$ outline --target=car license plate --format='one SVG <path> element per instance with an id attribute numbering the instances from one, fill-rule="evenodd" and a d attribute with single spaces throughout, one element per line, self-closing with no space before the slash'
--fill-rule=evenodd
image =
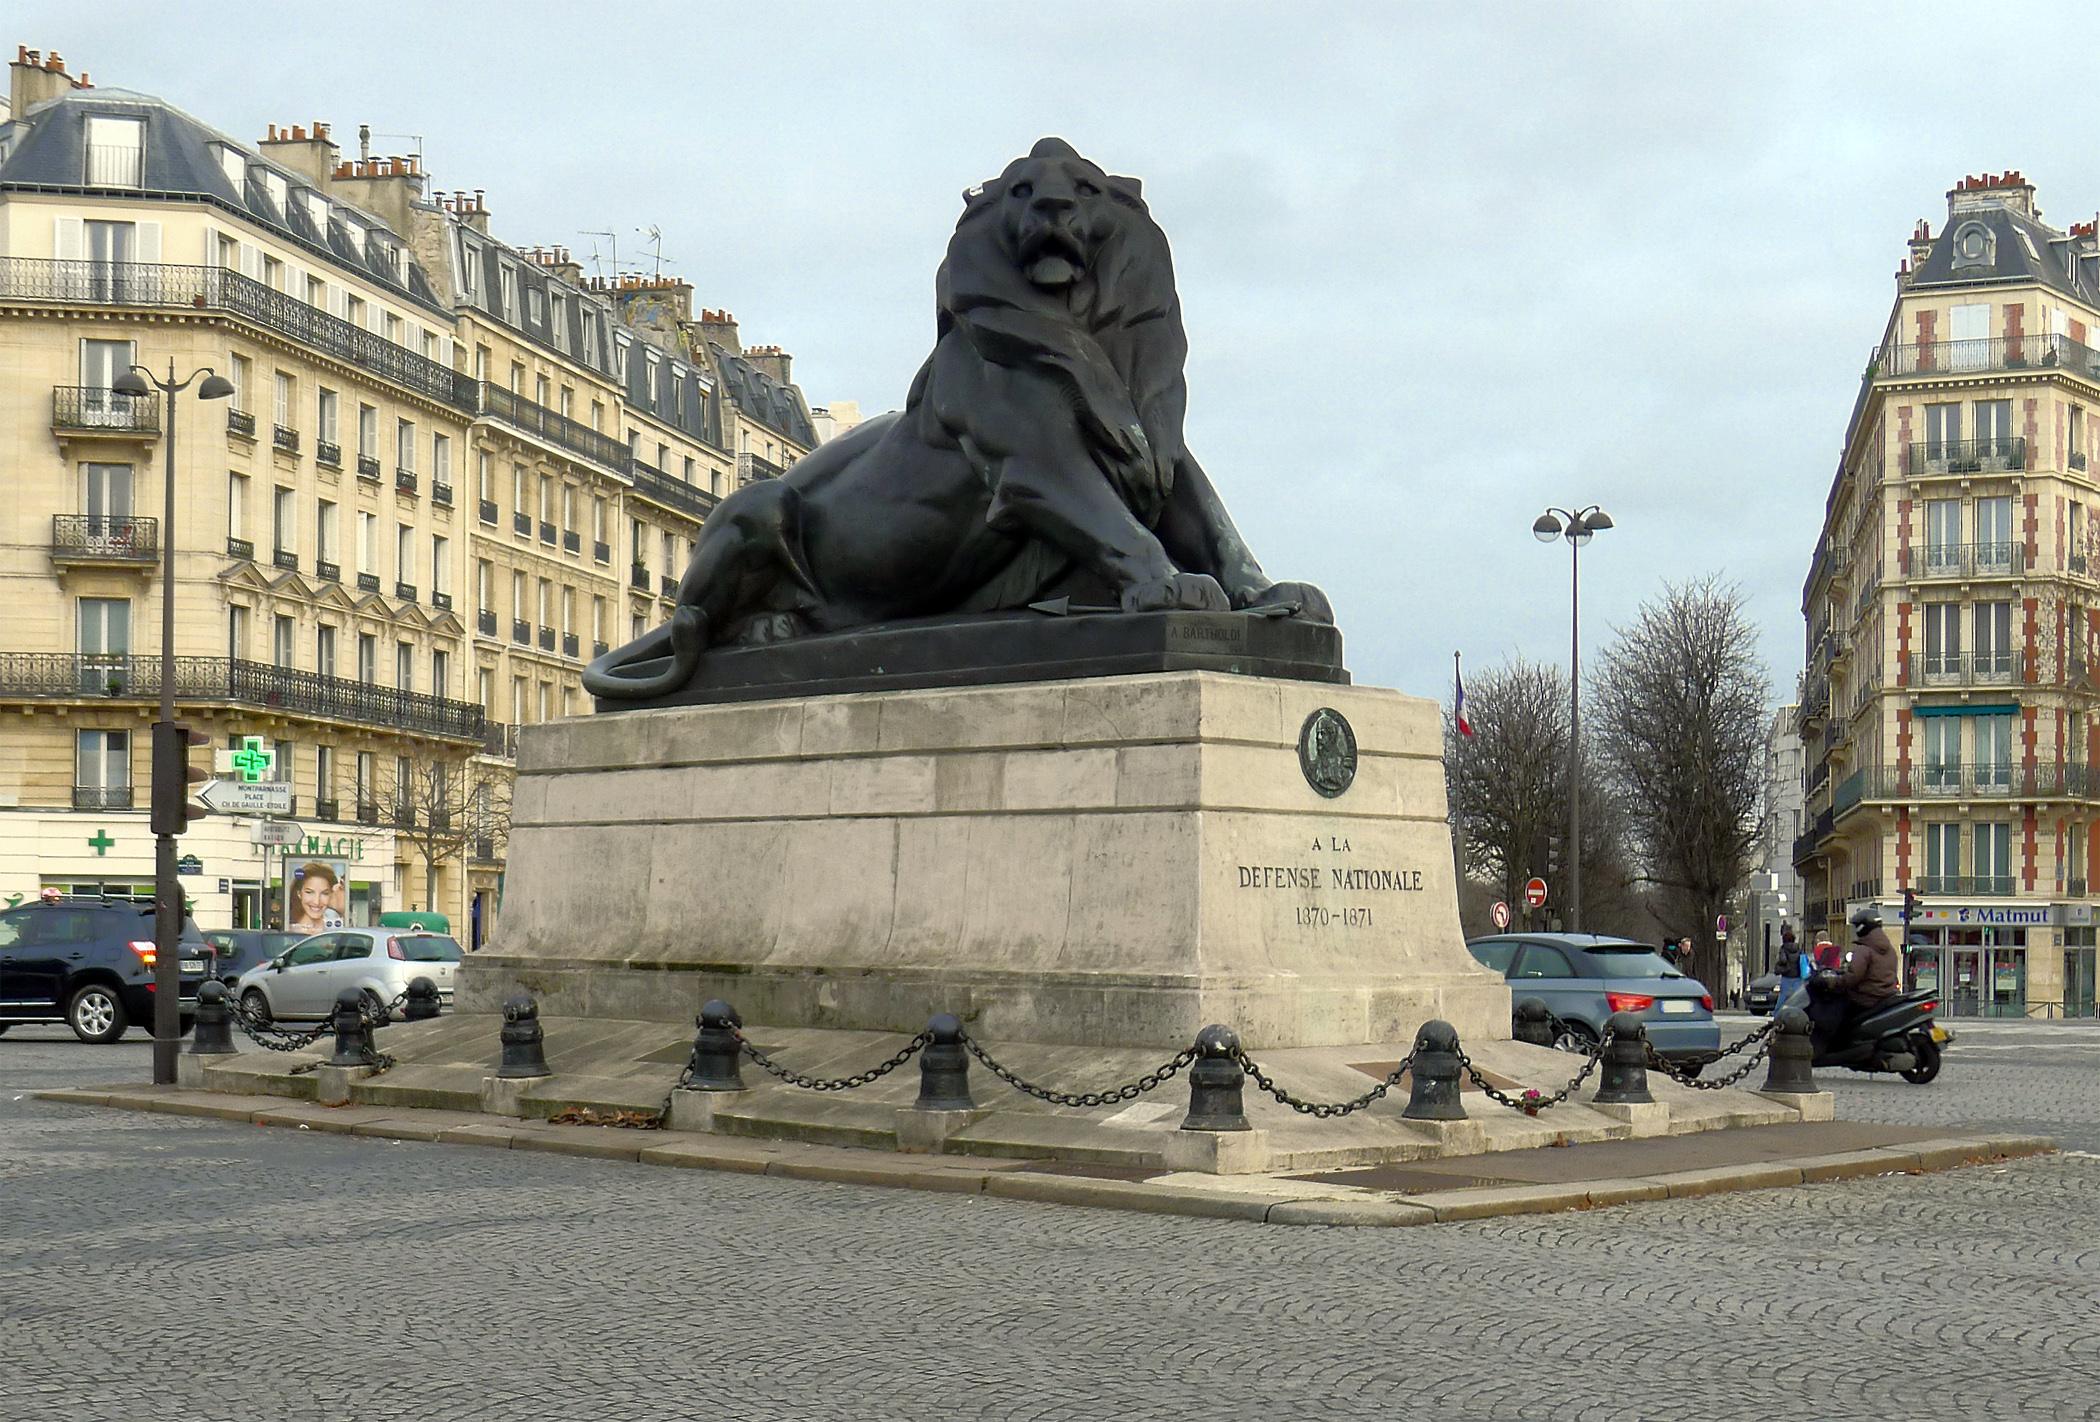
<path id="1" fill-rule="evenodd" d="M 184 974 L 198 975 L 205 971 L 205 963 L 203 959 L 183 959 L 180 963 L 180 971 Z"/>
<path id="2" fill-rule="evenodd" d="M 1658 1005 L 1661 1012 L 1668 1014 L 1688 1014 L 1694 1011 L 1696 1004 L 1688 999 L 1663 999 Z"/>

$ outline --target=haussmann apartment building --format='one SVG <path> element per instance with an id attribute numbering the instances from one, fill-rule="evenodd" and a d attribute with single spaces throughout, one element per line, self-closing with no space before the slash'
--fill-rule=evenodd
<path id="1" fill-rule="evenodd" d="M 1948 194 L 1945 224 L 1918 223 L 1897 277 L 1896 301 L 1863 377 L 1803 594 L 1808 652 L 1797 712 L 1807 751 L 1803 829 L 1794 845 L 1808 932 L 1842 933 L 1849 910 L 1874 901 L 1894 925 L 1907 887 L 1919 896 L 1904 955 L 1906 983 L 1938 992 L 1942 1011 L 1955 1015 L 2093 1016 L 2095 1008 L 2095 904 L 2100 901 L 2100 773 L 2100 645 L 2095 416 L 2100 407 L 2100 254 L 2090 220 L 2059 228 L 2043 222 L 2033 185 L 2014 172 L 1965 178 Z"/>
<path id="2" fill-rule="evenodd" d="M 161 99 L 92 84 L 58 56 L 19 49 L 0 128 L 0 450 L 9 483 L 0 543 L 0 907 L 49 888 L 151 900 L 153 840 L 146 822 L 149 729 L 158 696 L 164 440 L 175 426 L 177 716 L 227 746 L 260 737 L 292 794 L 302 839 L 275 853 L 256 847 L 252 820 L 215 815 L 195 822 L 181 840 L 185 890 L 203 927 L 261 925 L 280 902 L 285 864 L 308 856 L 346 865 L 352 923 L 402 908 L 447 913 L 464 941 L 482 932 L 501 890 L 504 812 L 517 726 L 588 711 L 579 676 L 590 658 L 663 620 L 703 517 L 737 483 L 778 474 L 816 443 L 812 416 L 778 348 L 743 349 L 727 312 L 693 310 L 691 285 L 670 274 L 587 276 L 563 247 L 514 248 L 493 237 L 485 193 L 435 191 L 416 157 L 343 156 L 325 124 L 275 126 L 255 144 L 236 141 Z M 211 366 L 235 385 L 231 400 L 125 398 L 110 387 L 135 361 L 164 376 Z"/>

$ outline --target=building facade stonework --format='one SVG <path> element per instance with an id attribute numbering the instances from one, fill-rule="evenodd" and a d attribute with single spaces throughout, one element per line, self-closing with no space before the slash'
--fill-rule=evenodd
<path id="1" fill-rule="evenodd" d="M 146 827 L 148 734 L 158 696 L 161 551 L 171 543 L 176 575 L 177 715 L 225 745 L 251 735 L 268 742 L 305 832 L 295 850 L 349 865 L 353 922 L 402 908 L 450 914 L 464 942 L 490 920 L 500 887 L 515 727 L 588 710 L 579 675 L 589 659 L 664 619 L 702 519 L 738 482 L 777 475 L 817 442 L 785 351 L 743 349 L 732 317 L 692 311 L 692 288 L 673 276 L 587 276 L 562 248 L 516 248 L 492 236 L 485 194 L 434 192 L 416 157 L 343 156 L 325 124 L 276 125 L 256 144 L 238 143 L 161 99 L 92 85 L 57 56 L 18 50 L 0 142 L 0 446 L 12 479 L 0 565 L 0 905 L 46 888 L 150 898 L 153 840 Z M 204 927 L 260 924 L 280 899 L 286 861 L 255 847 L 250 821 L 209 816 L 182 837 L 186 890 Z M 182 375 L 208 365 L 234 382 L 231 401 L 126 399 L 110 387 L 133 362 Z M 175 421 L 177 529 L 162 529 L 163 458 Z"/>
<path id="2" fill-rule="evenodd" d="M 1808 654 L 1797 703 L 1805 750 L 1803 827 L 1791 855 L 1803 881 L 1805 930 L 1841 933 L 1849 910 L 1872 901 L 1896 924 L 1907 888 L 1919 897 L 1905 950 L 1906 984 L 1935 991 L 1950 1015 L 2084 1016 L 2094 1013 L 2094 911 L 2100 868 L 2093 828 L 2100 811 L 2100 684 L 2093 675 L 2100 644 L 2100 549 L 2093 421 L 2100 399 L 2100 255 L 2092 222 L 2059 229 L 2043 222 L 2032 185 L 2015 172 L 1966 178 L 1949 192 L 1946 224 L 1917 223 L 1897 278 L 1897 297 L 1862 379 L 1803 594 Z"/>

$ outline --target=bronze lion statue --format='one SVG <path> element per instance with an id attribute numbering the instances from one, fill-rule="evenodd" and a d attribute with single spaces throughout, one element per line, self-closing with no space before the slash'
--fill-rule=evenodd
<path id="1" fill-rule="evenodd" d="M 685 686 L 709 646 L 771 641 L 904 619 L 1016 609 L 1057 594 L 1102 601 L 1126 611 L 1259 609 L 1328 624 L 1332 610 L 1317 587 L 1267 579 L 1183 439 L 1186 343 L 1167 240 L 1146 209 L 1137 179 L 1108 175 L 1061 140 L 1047 137 L 993 181 L 970 190 L 937 278 L 937 339 L 901 410 L 867 422 L 813 451 L 780 478 L 750 483 L 709 513 L 681 581 L 672 622 L 591 664 L 584 684 L 609 701 L 659 696 Z"/>

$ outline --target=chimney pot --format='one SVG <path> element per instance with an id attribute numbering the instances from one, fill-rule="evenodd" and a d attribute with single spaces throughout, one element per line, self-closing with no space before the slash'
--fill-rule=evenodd
<path id="1" fill-rule="evenodd" d="M 64 73 L 64 64 L 60 53 L 55 50 L 50 53 L 44 66 L 48 71 Z"/>

